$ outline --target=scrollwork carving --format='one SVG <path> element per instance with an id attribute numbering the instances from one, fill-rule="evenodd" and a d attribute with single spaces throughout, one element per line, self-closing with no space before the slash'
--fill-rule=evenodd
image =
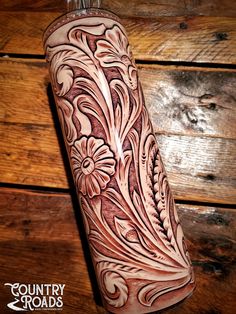
<path id="1" fill-rule="evenodd" d="M 80 202 L 93 259 L 103 297 L 108 308 L 115 313 L 144 313 L 160 309 L 179 301 L 190 293 L 193 288 L 192 272 L 189 257 L 185 250 L 183 235 L 156 141 L 143 99 L 141 88 L 125 31 L 118 21 L 100 15 L 99 19 L 91 14 L 87 18 L 83 16 L 76 21 L 69 22 L 51 34 L 46 42 L 46 52 L 56 101 Z M 161 297 L 173 293 L 170 301 Z M 64 39 L 56 37 L 64 33 Z M 184 291 L 181 295 L 181 287 Z"/>

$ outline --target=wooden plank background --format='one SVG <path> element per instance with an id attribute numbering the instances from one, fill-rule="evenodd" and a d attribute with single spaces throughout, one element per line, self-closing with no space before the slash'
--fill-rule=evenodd
<path id="1" fill-rule="evenodd" d="M 196 15 L 205 16 L 227 16 L 236 17 L 236 9 L 231 0 L 210 0 L 206 1 L 186 0 L 155 0 L 151 1 L 147 0 L 129 0 L 128 4 L 127 6 L 127 1 L 121 0 L 103 0 L 101 3 L 101 7 L 112 11 L 119 15 L 136 16 L 145 16 L 149 17 L 156 16 L 192 16 Z M 52 1 L 44 0 L 33 1 L 29 0 L 1 0 L 0 2 L 1 10 L 34 11 L 54 11 L 65 12 L 66 8 L 66 1 L 50 0 Z"/>
<path id="2" fill-rule="evenodd" d="M 170 17 L 148 18 L 137 17 L 123 18 L 122 21 L 127 30 L 130 42 L 136 59 L 146 61 L 160 61 L 191 62 L 227 64 L 236 64 L 236 58 L 235 53 L 236 47 L 236 19 L 231 17 L 204 17 L 200 16 L 192 17 L 187 17 Z M 2 11 L 0 14 L 1 25 L 0 23 L 0 53 L 13 54 L 43 54 L 42 43 L 42 38 L 43 32 L 50 22 L 60 15 L 60 13 L 48 12 L 10 12 Z"/>
<path id="3" fill-rule="evenodd" d="M 235 266 L 236 258 L 236 218 L 235 214 L 236 198 L 236 4 L 229 0 L 214 0 L 204 1 L 186 0 L 148 1 L 130 0 L 128 6 L 125 0 L 104 1 L 102 6 L 117 13 L 126 27 L 137 63 L 146 101 L 174 195 L 178 203 L 179 213 L 196 274 L 197 286 L 193 296 L 174 308 L 163 312 L 169 314 L 233 314 L 236 306 L 235 294 L 236 288 Z M 66 283 L 63 313 L 68 314 L 104 314 L 99 298 L 71 176 L 59 126 L 42 49 L 42 34 L 48 24 L 65 10 L 65 1 L 47 0 L 0 0 L 0 216 L 0 313 L 10 313 L 5 305 L 12 300 L 8 290 L 4 286 L 5 282 L 39 283 L 50 282 Z"/>

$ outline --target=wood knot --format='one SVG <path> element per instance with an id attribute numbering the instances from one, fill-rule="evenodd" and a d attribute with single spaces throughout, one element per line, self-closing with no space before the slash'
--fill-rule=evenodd
<path id="1" fill-rule="evenodd" d="M 228 34 L 227 33 L 217 32 L 215 34 L 216 39 L 219 41 L 227 40 L 228 38 Z"/>
<path id="2" fill-rule="evenodd" d="M 229 226 L 230 222 L 230 220 L 225 218 L 223 215 L 216 213 L 209 215 L 206 220 L 207 222 L 207 224 L 212 225 L 225 226 Z"/>
<path id="3" fill-rule="evenodd" d="M 24 219 L 23 221 L 22 219 L 22 224 L 25 226 L 30 224 L 31 222 L 31 220 L 29 219 Z"/>
<path id="4" fill-rule="evenodd" d="M 184 22 L 182 22 L 179 24 L 179 28 L 182 29 L 187 29 L 188 28 L 188 24 Z"/>
<path id="5" fill-rule="evenodd" d="M 205 177 L 205 179 L 210 180 L 208 181 L 212 181 L 215 180 L 215 176 L 212 174 L 207 174 Z"/>
<path id="6" fill-rule="evenodd" d="M 211 110 L 216 110 L 217 105 L 215 104 L 217 103 L 208 103 L 210 104 L 206 107 Z"/>

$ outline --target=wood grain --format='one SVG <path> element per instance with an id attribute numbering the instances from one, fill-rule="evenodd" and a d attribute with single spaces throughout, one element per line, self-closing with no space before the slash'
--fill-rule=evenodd
<path id="1" fill-rule="evenodd" d="M 92 286 L 95 286 L 95 279 L 93 275 L 86 242 L 76 201 L 68 194 L 60 194 L 1 188 L 0 193 L 0 231 L 1 235 L 0 248 L 0 267 L 1 271 L 0 300 L 4 313 L 8 313 L 5 304 L 12 299 L 7 288 L 3 286 L 4 282 L 41 283 L 49 282 L 66 284 L 64 299 L 64 313 L 105 313 L 103 309 L 94 302 Z M 236 223 L 235 209 L 225 209 L 217 207 L 208 207 L 179 204 L 179 215 L 183 227 L 194 266 L 197 280 L 197 287 L 192 297 L 173 309 L 164 312 L 168 313 L 187 314 L 212 313 L 233 314 L 232 310 L 235 305 L 234 291 L 236 287 L 235 266 L 236 256 L 235 245 L 236 235 L 235 231 Z M 97 294 L 95 289 L 95 295 L 98 303 Z"/>
<path id="2" fill-rule="evenodd" d="M 133 17 L 129 18 L 123 18 L 122 21 L 127 30 L 129 39 L 132 47 L 134 55 L 137 60 L 154 61 L 177 61 L 205 63 L 208 62 L 222 64 L 236 64 L 236 58 L 235 54 L 236 44 L 236 19 L 229 17 L 204 17 L 200 16 L 190 17 L 182 17 L 138 18 Z M 43 32 L 50 22 L 61 14 L 57 12 L 8 12 L 2 11 L 0 14 L 0 52 L 6 54 L 31 54 L 42 55 L 42 36 Z"/>
<path id="3" fill-rule="evenodd" d="M 236 151 L 236 133 L 235 126 L 236 115 L 235 74 L 228 71 L 193 71 L 186 68 L 170 68 L 164 71 L 162 67 L 140 66 L 140 72 L 149 111 L 153 121 L 158 141 L 172 188 L 177 199 L 226 203 L 233 204 L 236 200 L 235 186 L 236 172 L 234 158 Z M 69 188 L 70 173 L 56 115 L 52 97 L 47 87 L 49 82 L 47 71 L 43 62 L 15 60 L 5 59 L 0 64 L 0 87 L 1 91 L 0 108 L 0 136 L 1 140 L 0 155 L 0 163 L 1 181 L 7 183 L 64 188 Z"/>
<path id="4" fill-rule="evenodd" d="M 235 204 L 236 198 L 236 166 L 235 162 L 236 150 L 236 140 L 230 140 L 190 137 L 170 136 L 158 135 L 157 139 L 166 169 L 170 183 L 176 199 L 192 200 L 210 202 Z"/>
<path id="5" fill-rule="evenodd" d="M 146 103 L 152 120 L 154 129 L 156 133 L 164 133 L 181 134 L 195 136 L 205 136 L 236 139 L 236 70 L 227 71 L 223 70 L 197 69 L 184 67 L 163 67 L 150 65 L 146 66 L 139 65 L 139 75 L 143 86 Z"/>
<path id="6" fill-rule="evenodd" d="M 235 64 L 236 59 L 234 54 L 236 47 L 236 18 L 204 17 L 175 17 L 177 18 L 141 19 L 123 19 L 128 33 L 128 37 L 133 48 L 135 58 L 139 60 L 156 61 L 196 62 L 201 63 L 206 62 L 222 64 Z"/>
<path id="7" fill-rule="evenodd" d="M 101 4 L 103 8 L 113 11 L 120 15 L 133 16 L 179 16 L 194 15 L 217 16 L 236 16 L 236 9 L 231 0 L 222 0 L 224 1 L 216 0 L 203 1 L 185 0 L 168 0 L 164 1 L 158 0 L 153 1 L 143 0 L 129 0 L 128 6 L 126 0 L 103 0 Z M 13 10 L 17 11 L 21 10 L 49 11 L 56 11 L 65 12 L 66 8 L 66 1 L 50 0 L 40 0 L 36 1 L 26 0 L 0 0 L 0 4 L 1 10 Z"/>

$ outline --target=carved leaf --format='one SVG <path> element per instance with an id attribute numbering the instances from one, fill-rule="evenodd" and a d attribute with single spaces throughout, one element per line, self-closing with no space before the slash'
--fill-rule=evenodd
<path id="1" fill-rule="evenodd" d="M 123 154 L 122 153 L 118 162 L 118 168 L 117 175 L 119 179 L 119 184 L 126 187 L 127 190 L 128 186 L 128 179 L 130 166 L 132 159 L 132 152 L 130 150 L 124 151 Z"/>
<path id="2" fill-rule="evenodd" d="M 124 306 L 128 298 L 128 287 L 126 282 L 124 278 L 117 272 L 111 270 L 107 270 L 105 269 L 100 272 L 101 289 L 106 300 L 110 305 L 116 308 L 120 308 L 120 307 Z"/>
<path id="3" fill-rule="evenodd" d="M 121 236 L 125 238 L 128 242 L 137 243 L 139 243 L 139 240 L 137 232 L 134 227 L 132 223 L 128 220 L 124 219 L 121 219 L 117 217 L 115 217 L 114 220 L 116 228 L 116 229 Z"/>
<path id="4" fill-rule="evenodd" d="M 131 102 L 131 100 L 128 89 L 127 85 L 122 81 L 118 79 L 113 79 L 110 83 L 110 85 L 111 89 L 115 91 L 117 94 L 119 98 L 121 115 L 120 120 L 120 128 L 118 128 L 120 140 L 122 144 L 123 143 L 127 135 L 136 121 L 142 109 L 142 104 L 140 98 L 141 97 L 135 97 L 136 93 L 135 92 L 134 97 Z"/>
<path id="5" fill-rule="evenodd" d="M 144 270 L 147 265 L 152 265 L 156 264 L 156 267 L 161 265 L 158 265 L 160 260 L 159 257 L 156 252 L 152 250 L 152 247 L 148 245 L 149 239 L 146 238 L 145 235 L 140 232 L 137 227 L 133 222 L 127 219 L 123 219 L 116 217 L 114 219 L 115 226 L 118 234 L 121 239 L 123 239 L 123 242 L 127 244 L 132 251 L 132 255 L 134 260 L 142 261 Z"/>
<path id="6" fill-rule="evenodd" d="M 84 94 L 79 94 L 81 95 L 76 96 L 73 101 L 74 107 L 74 111 L 75 113 L 73 117 L 75 119 L 70 123 L 74 125 L 75 121 L 77 122 L 77 125 L 80 125 L 80 133 L 84 135 L 88 136 L 91 134 L 92 130 L 92 128 L 90 120 L 87 116 L 87 115 L 82 112 L 83 105 L 86 104 L 89 106 L 90 103 L 93 102 L 93 99 Z"/>
<path id="7" fill-rule="evenodd" d="M 110 113 L 103 95 L 97 84 L 92 80 L 88 78 L 82 77 L 76 77 L 75 82 L 76 86 L 83 90 L 86 94 L 88 97 L 88 95 L 95 101 L 91 102 L 92 108 L 94 111 L 99 112 L 100 116 L 102 114 L 104 121 L 108 120 L 107 121 L 106 123 L 111 127 L 111 123 L 109 123 L 111 120 Z"/>
<path id="8" fill-rule="evenodd" d="M 121 138 L 121 142 L 122 144 L 124 140 L 126 135 L 129 130 L 127 127 L 128 121 L 131 119 L 130 114 L 130 105 L 131 107 L 130 100 L 128 90 L 126 85 L 122 81 L 117 79 L 113 79 L 110 83 L 110 85 L 111 89 L 115 91 L 118 95 L 120 104 L 120 109 L 121 113 L 120 118 L 120 124 L 119 137 Z"/>
<path id="9" fill-rule="evenodd" d="M 121 126 L 122 116 L 121 107 L 119 103 L 118 103 L 115 110 L 115 127 L 119 135 L 121 132 Z"/>
<path id="10" fill-rule="evenodd" d="M 82 50 L 72 46 L 68 45 L 58 45 L 60 46 L 50 47 L 47 48 L 47 54 L 51 69 L 52 77 L 56 94 L 60 96 L 64 96 L 66 92 L 68 92 L 72 85 L 73 81 L 73 72 L 72 68 L 78 68 L 82 69 L 91 75 L 91 73 L 97 73 L 96 68 L 91 58 Z M 97 78 L 96 74 L 94 78 Z"/>
<path id="11" fill-rule="evenodd" d="M 60 86 L 60 91 L 58 94 L 59 96 L 63 96 L 64 95 L 70 90 L 73 83 L 73 72 L 71 68 L 67 65 L 63 65 L 59 67 L 57 71 L 57 81 Z"/>
<path id="12" fill-rule="evenodd" d="M 86 33 L 92 35 L 98 36 L 104 34 L 104 33 L 106 29 L 105 25 L 102 22 L 101 24 L 91 25 L 82 25 L 74 27 L 69 31 L 68 36 L 69 40 L 74 44 L 79 47 L 81 46 L 81 42 L 80 42 L 82 38 L 81 38 L 83 33 Z"/>
<path id="13" fill-rule="evenodd" d="M 74 110 L 73 106 L 70 102 L 65 99 L 58 98 L 58 114 L 61 121 L 61 124 L 68 143 L 71 146 L 76 139 L 77 137 L 77 131 L 75 126 L 72 120 L 73 114 L 74 114 Z"/>
<path id="14" fill-rule="evenodd" d="M 138 294 L 138 298 L 140 302 L 141 303 L 146 306 L 152 306 L 153 304 L 160 296 L 176 289 L 176 280 L 178 280 L 178 287 L 179 289 L 189 283 L 191 279 L 191 277 L 187 271 L 183 272 L 182 276 L 177 274 L 176 279 L 171 280 L 171 275 L 168 279 L 170 280 L 167 280 L 161 281 L 161 277 L 159 280 L 158 285 L 156 281 L 150 283 L 141 288 Z"/>
<path id="15" fill-rule="evenodd" d="M 109 268 L 115 270 L 113 271 L 118 271 L 124 273 L 133 273 L 133 274 L 137 273 L 141 271 L 142 270 L 136 267 L 129 266 L 124 263 L 120 261 L 112 261 L 114 262 L 106 261 L 102 261 L 100 262 L 99 263 L 99 267 L 100 265 L 103 269 L 107 269 Z"/>

